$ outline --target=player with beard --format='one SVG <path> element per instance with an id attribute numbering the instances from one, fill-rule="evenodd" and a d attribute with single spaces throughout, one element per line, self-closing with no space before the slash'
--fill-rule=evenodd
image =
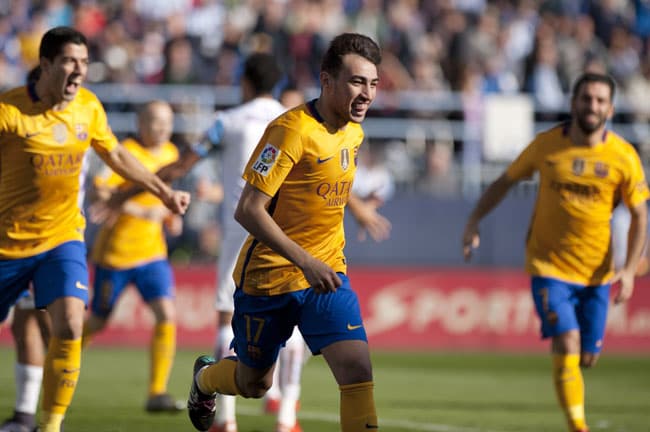
<path id="1" fill-rule="evenodd" d="M 517 181 L 539 173 L 539 189 L 527 240 L 526 269 L 532 278 L 532 295 L 541 323 L 542 338 L 550 338 L 553 361 L 553 378 L 559 402 L 567 418 L 569 432 L 588 432 L 584 403 L 584 385 L 581 367 L 589 368 L 595 365 L 603 344 L 610 289 L 615 282 L 621 283 L 614 295 L 615 305 L 629 300 L 633 292 L 635 273 L 644 245 L 646 236 L 648 188 L 640 159 L 632 145 L 605 127 L 613 114 L 614 80 L 606 75 L 585 72 L 577 81 L 573 89 L 570 121 L 539 134 L 497 180 L 487 188 L 469 217 L 463 235 L 463 252 L 467 261 L 479 243 L 479 222 L 502 200 Z M 626 260 L 623 267 L 616 274 L 613 267 L 610 222 L 613 210 L 621 200 L 631 211 Z"/>

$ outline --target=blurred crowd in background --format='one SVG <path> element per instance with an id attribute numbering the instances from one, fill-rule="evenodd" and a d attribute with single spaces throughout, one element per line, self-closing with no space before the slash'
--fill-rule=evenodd
<path id="1" fill-rule="evenodd" d="M 273 0 L 76 0 L 1 0 L 0 5 L 1 84 L 8 86 L 21 83 L 26 71 L 37 63 L 38 42 L 44 30 L 57 25 L 75 26 L 90 38 L 92 66 L 88 77 L 91 82 L 218 84 L 236 84 L 241 59 L 250 51 L 265 50 L 275 54 L 291 81 L 300 87 L 317 85 L 320 58 L 330 38 L 343 31 L 356 31 L 369 35 L 380 43 L 384 52 L 381 86 L 385 89 L 430 91 L 444 89 L 460 90 L 478 80 L 483 92 L 531 92 L 544 109 L 560 109 L 574 77 L 586 68 L 600 68 L 610 72 L 633 100 L 639 86 L 647 86 L 650 69 L 648 50 L 650 31 L 650 2 L 643 0 Z"/>
<path id="2" fill-rule="evenodd" d="M 620 86 L 616 104 L 623 107 L 617 120 L 642 125 L 632 141 L 650 161 L 650 130 L 645 126 L 650 116 L 650 0 L 108 0 L 0 0 L 0 87 L 7 88 L 23 84 L 26 72 L 38 62 L 38 43 L 45 30 L 58 25 L 74 26 L 89 37 L 91 62 L 88 77 L 89 83 L 237 85 L 243 59 L 253 51 L 273 52 L 286 75 L 284 85 L 303 89 L 318 88 L 319 61 L 332 36 L 344 31 L 362 32 L 376 40 L 384 50 L 380 74 L 380 90 L 424 93 L 449 92 L 459 95 L 460 108 L 438 113 L 382 108 L 393 116 L 453 119 L 469 122 L 477 116 L 481 98 L 488 94 L 530 94 L 535 104 L 535 120 L 557 121 L 566 117 L 568 93 L 575 78 L 585 70 L 609 72 Z M 463 160 L 481 161 L 480 149 L 473 153 L 465 140 L 450 135 L 448 139 L 424 140 L 415 152 L 404 142 L 393 140 L 371 142 L 361 159 L 364 165 L 359 180 L 359 189 L 387 200 L 397 191 L 424 193 L 440 197 L 457 195 L 463 191 Z M 186 182 L 191 189 L 218 187 L 218 160 L 201 163 Z M 206 255 L 218 254 L 218 226 L 197 230 L 192 243 L 209 243 L 201 248 Z M 213 219 L 219 202 L 205 200 L 207 206 L 193 205 L 196 214 L 185 218 L 190 227 L 194 216 L 198 227 Z"/>

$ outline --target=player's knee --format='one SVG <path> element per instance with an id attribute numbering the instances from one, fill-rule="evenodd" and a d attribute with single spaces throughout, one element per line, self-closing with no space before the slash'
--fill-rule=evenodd
<path id="1" fill-rule="evenodd" d="M 254 381 L 243 383 L 239 388 L 241 395 L 245 398 L 253 398 L 258 399 L 263 397 L 269 389 L 271 387 L 271 383 L 264 380 Z"/>
<path id="2" fill-rule="evenodd" d="M 54 336 L 60 339 L 76 339 L 82 337 L 84 319 L 83 316 L 78 316 L 71 314 L 59 318 L 58 322 L 52 321 L 53 331 L 53 336 Z"/>
<path id="3" fill-rule="evenodd" d="M 580 366 L 584 368 L 590 368 L 595 366 L 599 357 L 599 355 L 594 353 L 582 353 L 580 362 Z"/>

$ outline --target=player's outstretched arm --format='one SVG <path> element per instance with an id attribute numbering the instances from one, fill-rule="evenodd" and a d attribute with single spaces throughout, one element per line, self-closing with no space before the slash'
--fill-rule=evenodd
<path id="1" fill-rule="evenodd" d="M 97 201 L 92 204 L 90 208 L 90 220 L 94 223 L 104 223 L 115 217 L 115 215 L 126 201 L 143 191 L 144 187 L 132 183 L 128 183 L 122 187 L 113 191 L 111 195 L 102 200 Z M 178 160 L 162 167 L 156 173 L 157 177 L 168 183 L 182 177 L 201 159 L 200 155 L 193 151 L 188 149 L 181 154 Z"/>
<path id="2" fill-rule="evenodd" d="M 379 201 L 371 200 L 365 201 L 359 197 L 354 193 L 351 193 L 347 206 L 350 210 L 362 229 L 359 239 L 364 241 L 366 232 L 370 235 L 372 239 L 378 242 L 385 240 L 390 236 L 391 224 L 389 220 L 377 212 Z"/>
<path id="3" fill-rule="evenodd" d="M 465 227 L 462 240 L 463 254 L 466 261 L 471 260 L 472 250 L 478 248 L 480 242 L 479 229 L 478 229 L 480 221 L 494 208 L 501 202 L 515 182 L 504 173 L 488 187 L 482 195 L 469 217 Z"/>
<path id="4" fill-rule="evenodd" d="M 287 236 L 268 213 L 267 207 L 272 198 L 248 183 L 247 182 L 242 193 L 234 217 L 251 235 L 300 268 L 311 287 L 318 292 L 328 292 L 335 291 L 342 283 L 335 271 L 325 263 L 315 258 L 299 245 Z"/>
<path id="5" fill-rule="evenodd" d="M 633 293 L 634 287 L 634 282 L 639 261 L 646 246 L 647 236 L 647 204 L 645 201 L 630 209 L 631 218 L 630 225 L 628 232 L 628 245 L 625 265 L 615 276 L 611 283 L 621 282 L 618 292 L 614 295 L 614 303 L 618 304 L 626 301 L 630 299 Z"/>
<path id="6" fill-rule="evenodd" d="M 111 169 L 124 178 L 132 182 L 155 195 L 173 212 L 177 214 L 184 214 L 190 202 L 190 196 L 188 192 L 175 190 L 171 188 L 155 174 L 149 171 L 125 148 L 119 144 L 112 152 L 99 152 L 100 156 Z"/>

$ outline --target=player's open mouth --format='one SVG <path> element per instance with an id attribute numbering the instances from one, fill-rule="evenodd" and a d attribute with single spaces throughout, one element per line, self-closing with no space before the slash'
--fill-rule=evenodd
<path id="1" fill-rule="evenodd" d="M 80 85 L 80 82 L 71 80 L 68 80 L 65 87 L 65 92 L 69 94 L 71 94 L 76 93 Z"/>
<path id="2" fill-rule="evenodd" d="M 361 115 L 365 113 L 368 109 L 368 105 L 364 103 L 354 103 L 356 104 L 352 104 L 352 108 L 353 114 L 357 115 Z"/>

